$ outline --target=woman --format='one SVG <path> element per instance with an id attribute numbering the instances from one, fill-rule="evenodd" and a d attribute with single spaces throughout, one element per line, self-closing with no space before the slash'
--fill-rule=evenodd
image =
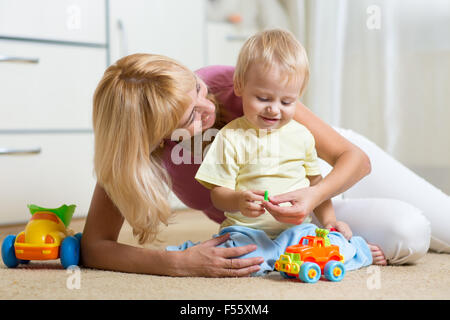
<path id="1" fill-rule="evenodd" d="M 95 171 L 98 179 L 82 238 L 82 260 L 84 265 L 95 268 L 147 274 L 179 276 L 247 276 L 259 270 L 260 258 L 234 258 L 255 250 L 255 245 L 232 248 L 216 248 L 215 246 L 227 240 L 227 235 L 211 239 L 184 251 L 177 252 L 134 247 L 118 243 L 117 239 L 125 218 L 141 244 L 155 238 L 160 223 L 167 224 L 170 211 L 167 185 L 189 207 L 202 211 L 215 221 L 222 222 L 224 214 L 212 206 L 208 190 L 195 181 L 194 176 L 198 166 L 198 158 L 192 150 L 181 150 L 191 161 L 173 161 L 182 146 L 170 138 L 189 135 L 195 138 L 213 127 L 218 128 L 242 114 L 242 102 L 234 95 L 232 81 L 234 68 L 217 66 L 201 69 L 195 74 L 177 62 L 162 56 L 146 54 L 135 54 L 123 58 L 107 69 L 95 92 L 93 116 L 95 139 Z M 347 221 L 355 233 L 378 245 L 374 258 L 378 264 L 414 262 L 427 252 L 430 239 L 430 225 L 420 211 L 402 201 L 368 199 L 361 201 L 335 200 L 337 218 Z M 347 190 L 371 171 L 371 163 L 366 154 L 317 117 L 299 102 L 294 119 L 308 128 L 314 136 L 318 155 L 332 167 L 331 171 L 319 184 L 271 198 L 277 203 L 291 201 L 299 217 L 304 216 L 325 200 L 334 197 Z M 292 214 L 275 205 L 270 211 L 280 221 L 292 219 Z M 404 228 L 414 233 L 415 239 L 404 233 Z M 396 216 L 399 211 L 409 213 Z"/>

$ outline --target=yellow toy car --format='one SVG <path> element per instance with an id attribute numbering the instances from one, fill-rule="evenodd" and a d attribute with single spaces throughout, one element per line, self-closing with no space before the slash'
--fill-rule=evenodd
<path id="1" fill-rule="evenodd" d="M 31 260 L 46 260 L 61 259 L 61 263 L 64 268 L 74 265 L 78 265 L 79 261 L 80 251 L 81 233 L 71 236 L 70 232 L 68 228 L 76 206 L 71 204 L 70 206 L 64 205 L 55 209 L 44 208 L 33 205 L 28 205 L 32 216 L 26 226 L 25 230 L 16 235 L 8 235 L 3 242 L 2 247 L 2 258 L 5 265 L 10 268 L 16 267 L 21 263 L 27 263 Z"/>

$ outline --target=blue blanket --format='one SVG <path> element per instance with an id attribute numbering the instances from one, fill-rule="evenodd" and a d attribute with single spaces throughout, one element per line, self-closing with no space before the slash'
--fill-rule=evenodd
<path id="1" fill-rule="evenodd" d="M 268 237 L 264 231 L 240 226 L 233 226 L 227 227 L 221 230 L 217 237 L 229 232 L 230 238 L 217 247 L 230 248 L 252 244 L 256 244 L 258 248 L 254 251 L 244 255 L 238 258 L 263 257 L 264 261 L 260 266 L 260 270 L 251 276 L 262 276 L 269 272 L 274 270 L 274 265 L 276 261 L 288 246 L 298 244 L 301 238 L 308 235 L 315 235 L 315 231 L 318 227 L 313 224 L 307 223 L 295 226 L 282 232 L 277 238 L 273 240 Z M 365 240 L 358 236 L 354 236 L 348 241 L 341 233 L 332 231 L 328 235 L 331 244 L 339 246 L 341 255 L 343 255 L 345 260 L 344 264 L 347 271 L 354 270 L 372 264 L 372 254 Z M 188 241 L 179 246 L 168 246 L 165 250 L 174 251 L 181 251 L 198 244 Z"/>

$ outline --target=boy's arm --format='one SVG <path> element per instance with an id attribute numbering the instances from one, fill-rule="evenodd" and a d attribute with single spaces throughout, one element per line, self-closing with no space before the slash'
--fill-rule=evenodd
<path id="1" fill-rule="evenodd" d="M 232 212 L 239 210 L 238 206 L 239 200 L 239 193 L 231 189 L 224 187 L 218 186 L 214 186 L 211 190 L 210 196 L 213 204 L 216 208 L 223 211 Z"/>
<path id="2" fill-rule="evenodd" d="M 210 194 L 212 203 L 217 209 L 222 210 L 228 212 L 233 212 L 240 211 L 244 215 L 250 217 L 257 217 L 265 212 L 264 207 L 260 204 L 255 203 L 255 201 L 264 201 L 264 191 L 253 190 L 241 191 L 235 191 L 231 189 L 224 187 L 218 186 L 214 186 L 211 190 Z"/>

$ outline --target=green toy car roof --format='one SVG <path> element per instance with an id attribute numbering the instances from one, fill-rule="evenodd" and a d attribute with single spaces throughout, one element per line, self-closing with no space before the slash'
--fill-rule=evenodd
<path id="1" fill-rule="evenodd" d="M 59 217 L 64 224 L 66 228 L 69 226 L 76 207 L 76 205 L 68 205 L 64 204 L 58 208 L 44 208 L 33 204 L 28 204 L 30 205 L 27 205 L 32 215 L 37 212 L 44 211 L 46 211 L 54 213 Z"/>

